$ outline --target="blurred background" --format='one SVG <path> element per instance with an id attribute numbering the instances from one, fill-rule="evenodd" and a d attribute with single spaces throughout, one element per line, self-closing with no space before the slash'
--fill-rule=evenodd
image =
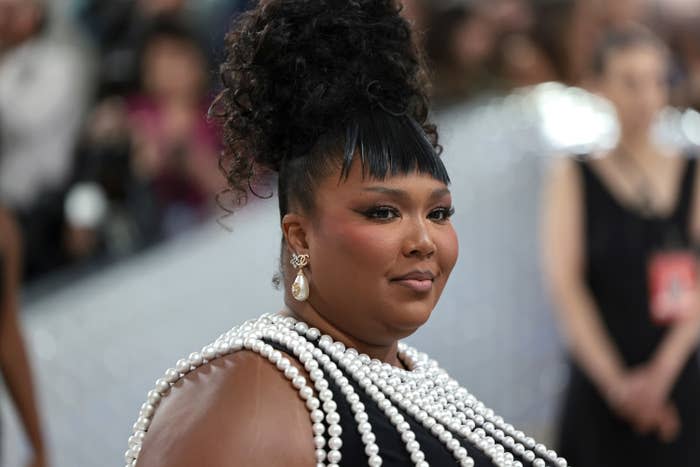
<path id="1" fill-rule="evenodd" d="M 50 465 L 60 467 L 119 465 L 139 407 L 161 371 L 240 321 L 280 308 L 281 294 L 270 281 L 277 268 L 277 204 L 272 200 L 256 200 L 230 217 L 216 206 L 216 195 L 225 187 L 216 162 L 220 147 L 219 129 L 205 116 L 217 88 L 217 64 L 222 60 L 224 32 L 249 3 L 242 0 L 0 0 L 0 203 L 14 216 L 23 244 L 20 316 L 31 364 Z M 433 88 L 434 112 L 452 181 L 462 255 L 432 321 L 409 341 L 440 361 L 457 379 L 505 418 L 547 442 L 551 442 L 566 372 L 563 348 L 543 282 L 539 248 L 540 197 L 545 170 L 558 154 L 581 154 L 614 147 L 620 131 L 612 105 L 591 89 L 594 44 L 610 29 L 631 21 L 647 25 L 667 44 L 671 54 L 670 105 L 659 114 L 653 133 L 666 146 L 694 149 L 700 142 L 700 0 L 404 0 L 404 12 L 417 31 L 416 39 L 427 54 Z M 32 450 L 6 392 L 2 398 L 2 465 L 22 466 Z"/>

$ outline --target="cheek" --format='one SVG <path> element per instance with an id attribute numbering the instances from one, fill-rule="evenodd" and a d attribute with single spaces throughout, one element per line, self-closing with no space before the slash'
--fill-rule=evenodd
<path id="1" fill-rule="evenodd" d="M 353 280 L 358 281 L 369 276 L 366 272 L 373 271 L 384 273 L 396 257 L 400 247 L 398 239 L 387 226 L 367 224 L 362 225 L 355 223 L 343 222 L 339 220 L 328 219 L 325 225 L 321 227 L 320 232 L 316 239 L 319 247 L 320 255 L 330 251 L 328 258 L 333 263 L 327 264 L 329 268 L 342 268 L 347 276 L 348 270 L 361 270 L 366 273 L 361 276 L 355 276 Z"/>
<path id="2" fill-rule="evenodd" d="M 456 263 L 459 252 L 459 247 L 458 238 L 453 226 L 450 223 L 444 230 L 439 232 L 439 235 L 436 235 L 435 240 L 438 250 L 438 259 L 441 268 L 446 275 L 450 273 Z"/>

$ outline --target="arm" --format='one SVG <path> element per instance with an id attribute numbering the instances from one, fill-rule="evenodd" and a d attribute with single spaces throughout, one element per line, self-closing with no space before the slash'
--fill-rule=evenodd
<path id="1" fill-rule="evenodd" d="M 561 329 L 574 358 L 602 393 L 607 396 L 624 374 L 624 363 L 603 325 L 593 299 L 583 280 L 583 254 L 584 247 L 582 190 L 579 173 L 572 160 L 557 160 L 551 171 L 544 193 L 542 236 L 543 262 L 545 274 L 550 288 Z"/>
<path id="2" fill-rule="evenodd" d="M 253 353 L 245 351 L 234 353 L 195 370 L 180 380 L 160 403 L 144 441 L 137 467 L 189 467 L 198 465 L 210 467 L 312 467 L 316 464 L 311 423 L 307 409 L 290 382 L 270 363 Z"/>
<path id="3" fill-rule="evenodd" d="M 17 291 L 19 287 L 20 267 L 20 243 L 19 235 L 15 227 L 11 222 L 8 215 L 0 210 L 0 249 L 4 258 L 3 289 L 0 313 L 0 367 L 11 397 L 17 409 L 27 435 L 35 453 L 34 466 L 44 465 L 45 449 L 34 393 L 29 361 L 20 329 L 18 314 L 18 302 Z"/>

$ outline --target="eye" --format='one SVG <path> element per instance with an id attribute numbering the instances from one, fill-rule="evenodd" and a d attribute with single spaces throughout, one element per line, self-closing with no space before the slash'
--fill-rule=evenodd
<path id="1" fill-rule="evenodd" d="M 397 209 L 387 206 L 380 206 L 369 209 L 363 213 L 367 218 L 375 220 L 383 220 L 381 221 L 389 220 L 400 217 L 400 215 Z"/>
<path id="2" fill-rule="evenodd" d="M 429 213 L 428 218 L 434 221 L 439 222 L 446 222 L 454 215 L 455 211 L 454 207 L 442 207 L 434 210 Z"/>

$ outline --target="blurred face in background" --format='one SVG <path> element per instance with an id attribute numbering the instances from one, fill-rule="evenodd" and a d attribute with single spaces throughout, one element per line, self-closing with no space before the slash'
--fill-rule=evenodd
<path id="1" fill-rule="evenodd" d="M 139 9 L 146 14 L 152 16 L 164 14 L 174 14 L 183 9 L 186 0 L 139 0 L 138 5 Z"/>
<path id="2" fill-rule="evenodd" d="M 205 60 L 197 46 L 184 40 L 165 36 L 154 38 L 147 47 L 144 55 L 142 76 L 144 87 L 147 93 L 160 98 L 198 100 L 206 88 L 206 69 Z"/>
<path id="3" fill-rule="evenodd" d="M 0 50 L 17 45 L 32 37 L 38 30 L 42 20 L 43 12 L 42 7 L 35 0 L 0 0 Z"/>
<path id="4" fill-rule="evenodd" d="M 648 16 L 652 0 L 598 0 L 598 6 L 607 24 L 611 26 L 623 26 L 628 23 L 633 22 L 643 22 Z"/>
<path id="5" fill-rule="evenodd" d="M 452 40 L 452 49 L 454 58 L 458 69 L 469 69 L 480 65 L 490 56 L 494 49 L 495 45 L 494 33 L 492 31 L 490 22 L 482 15 L 476 13 L 467 17 L 456 27 Z"/>
<path id="6" fill-rule="evenodd" d="M 621 49 L 611 50 L 606 56 L 600 80 L 600 90 L 603 95 L 612 102 L 617 112 L 620 125 L 623 133 L 633 133 L 648 132 L 658 113 L 667 105 L 669 100 L 668 69 L 667 55 L 658 47 L 651 44 L 638 44 Z"/>

